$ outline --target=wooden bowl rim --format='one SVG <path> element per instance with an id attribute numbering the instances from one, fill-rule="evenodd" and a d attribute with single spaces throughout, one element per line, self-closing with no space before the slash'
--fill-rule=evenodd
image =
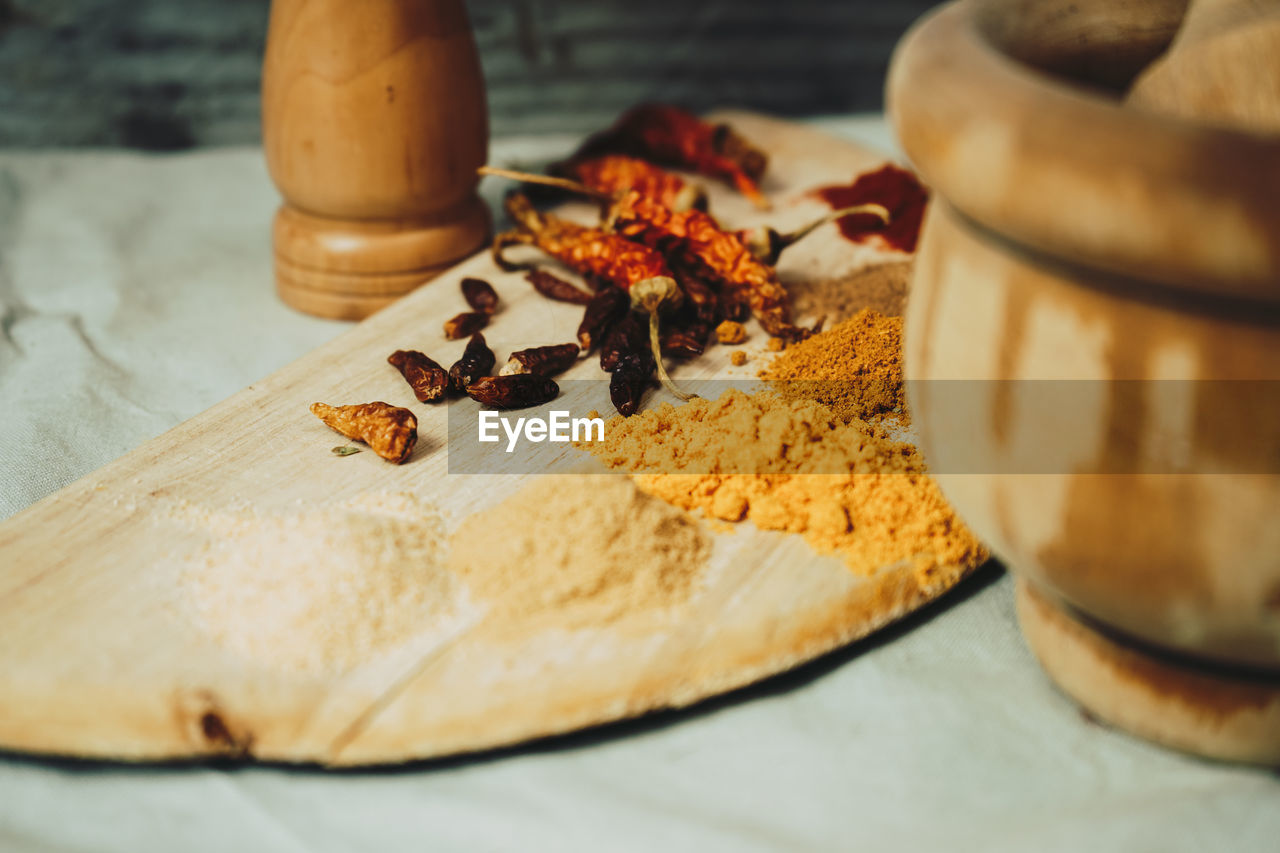
<path id="1" fill-rule="evenodd" d="M 928 183 L 967 218 L 1005 238 L 1063 260 L 1155 284 L 1211 296 L 1280 302 L 1280 138 L 1214 128 L 1146 112 L 1052 77 L 1008 56 L 984 31 L 980 21 L 1018 5 L 1010 0 L 957 0 L 920 19 L 898 45 L 891 63 L 886 99 L 893 126 L 906 153 Z"/>

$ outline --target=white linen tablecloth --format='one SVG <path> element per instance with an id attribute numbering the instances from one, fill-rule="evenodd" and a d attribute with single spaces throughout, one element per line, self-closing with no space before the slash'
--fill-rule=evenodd
<path id="1" fill-rule="evenodd" d="M 426 763 L 396 771 L 331 773 L 272 767 L 130 767 L 0 756 L 0 851 L 76 851 L 615 850 L 984 850 L 1141 851 L 1280 850 L 1280 779 L 1272 772 L 1211 764 L 1157 748 L 1091 722 L 1047 682 L 1015 626 L 1010 581 L 992 569 L 919 619 L 790 674 L 696 708 L 489 755 Z M 231 149 L 165 156 L 96 152 L 0 153 L 0 518 L 7 516 L 215 403 L 338 334 L 347 325 L 298 315 L 275 300 L 268 227 L 277 199 L 257 149 Z M 568 150 L 570 137 L 496 140 L 494 158 L 536 161 Z M 819 124 L 888 150 L 892 142 L 880 119 L 830 119 Z"/>

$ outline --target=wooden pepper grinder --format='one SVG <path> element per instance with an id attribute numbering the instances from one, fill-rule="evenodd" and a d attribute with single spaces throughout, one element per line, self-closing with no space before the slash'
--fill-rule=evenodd
<path id="1" fill-rule="evenodd" d="M 265 155 L 271 177 L 284 198 L 273 225 L 276 284 L 282 300 L 300 310 L 328 318 L 359 319 L 392 302 L 482 246 L 491 234 L 488 210 L 476 193 L 476 169 L 487 160 L 488 128 L 483 78 L 463 0 L 272 0 L 263 77 L 262 112 Z"/>

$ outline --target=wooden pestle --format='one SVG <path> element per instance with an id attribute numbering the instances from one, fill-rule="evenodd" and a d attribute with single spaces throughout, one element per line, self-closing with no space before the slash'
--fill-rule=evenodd
<path id="1" fill-rule="evenodd" d="M 273 227 L 277 291 L 283 300 L 299 310 L 331 318 L 359 319 L 395 300 L 479 248 L 490 236 L 490 215 L 476 193 L 476 169 L 486 161 L 488 132 L 485 92 L 477 53 L 463 0 L 272 0 L 263 75 L 262 108 L 264 150 L 270 175 L 284 198 Z"/>
<path id="2" fill-rule="evenodd" d="M 1127 103 L 1179 117 L 1254 132 L 1280 134 L 1280 0 L 1192 0 L 1181 26 L 1168 51 L 1141 73 L 1128 93 Z"/>

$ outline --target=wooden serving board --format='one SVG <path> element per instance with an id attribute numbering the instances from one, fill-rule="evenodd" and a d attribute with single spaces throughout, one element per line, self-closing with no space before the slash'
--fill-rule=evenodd
<path id="1" fill-rule="evenodd" d="M 818 558 L 799 537 L 757 531 L 746 523 L 730 533 L 718 532 L 708 580 L 679 621 L 568 630 L 545 618 L 529 624 L 488 625 L 482 607 L 337 677 L 287 675 L 213 644 L 184 611 L 180 577 L 211 534 L 174 520 L 175 505 L 220 510 L 248 505 L 263 513 L 321 506 L 369 491 L 411 491 L 450 513 L 450 533 L 465 516 L 509 496 L 531 476 L 448 474 L 445 407 L 419 405 L 385 357 L 396 348 L 420 348 L 447 365 L 460 354 L 464 342 L 444 342 L 440 323 L 464 308 L 457 282 L 468 274 L 492 281 L 505 305 L 485 334 L 502 363 L 514 348 L 572 340 L 581 308 L 547 302 L 516 274 L 499 273 L 486 254 L 474 257 L 317 350 L 0 525 L 0 748 L 136 761 L 231 754 L 276 761 L 347 765 L 394 762 L 508 744 L 698 700 L 767 677 L 876 630 L 947 591 L 957 575 L 922 586 L 909 567 L 888 567 L 872 580 L 854 576 L 833 558 Z M 826 210 L 803 192 L 877 166 L 885 157 L 808 129 L 751 114 L 724 115 L 773 156 L 765 187 L 777 205 L 766 217 L 719 187 L 710 186 L 713 210 L 727 223 L 796 225 Z M 397 468 L 368 452 L 342 459 L 328 452 L 342 440 L 306 411 L 310 402 L 350 403 L 378 399 L 410 407 L 420 416 L 420 442 L 411 462 Z M 786 281 L 825 281 L 891 258 L 847 243 L 829 228 L 789 252 L 780 271 Z M 761 361 L 731 369 L 728 347 L 717 347 L 677 371 L 676 378 L 751 377 Z M 593 357 L 574 367 L 570 377 L 601 378 Z M 762 350 L 765 338 L 754 326 L 748 350 Z"/>

